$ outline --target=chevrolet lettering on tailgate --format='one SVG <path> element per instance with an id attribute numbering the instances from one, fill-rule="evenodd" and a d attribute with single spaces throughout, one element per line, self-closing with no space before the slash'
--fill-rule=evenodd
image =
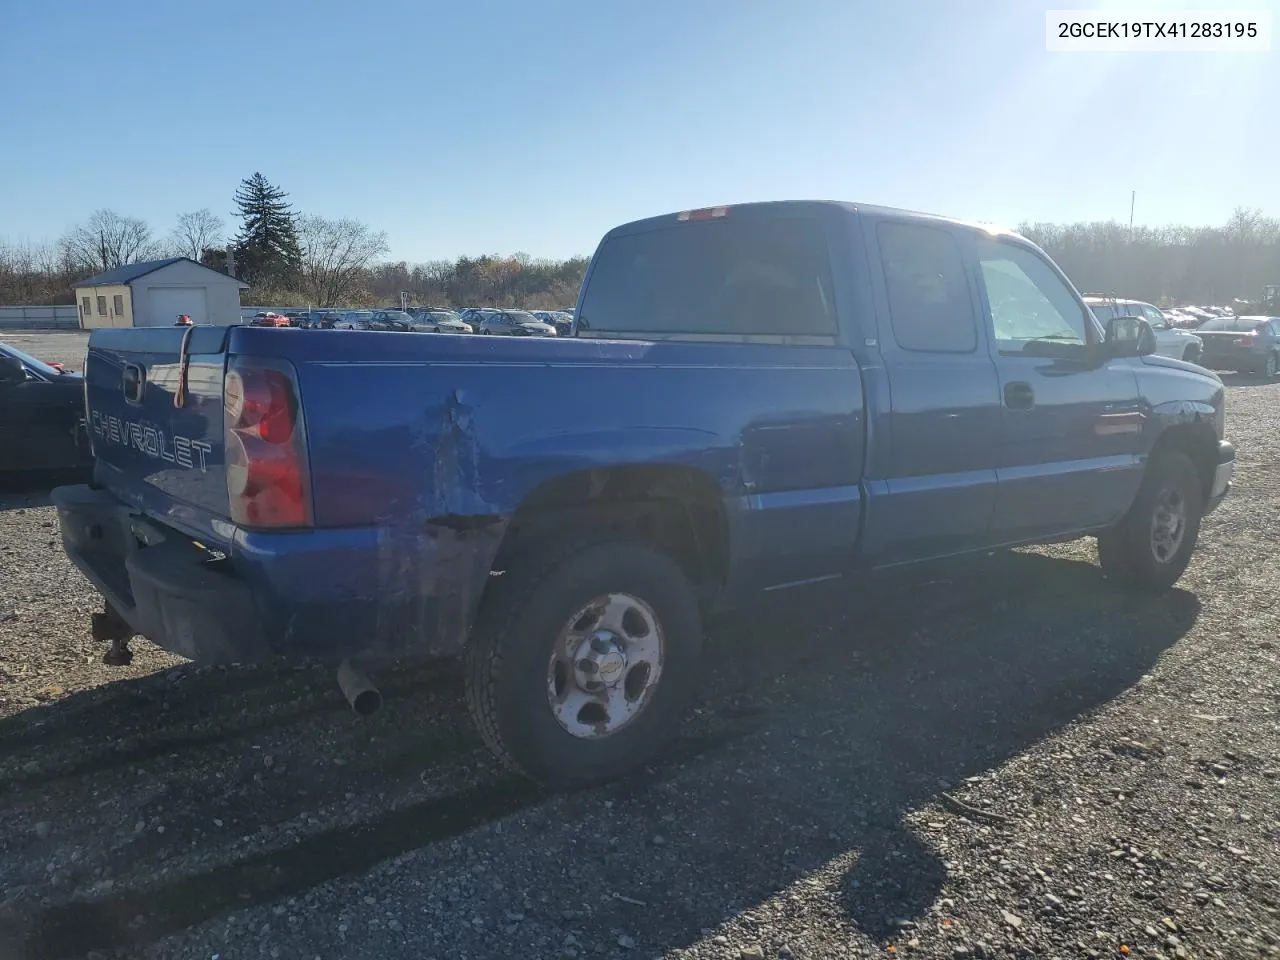
<path id="1" fill-rule="evenodd" d="M 150 422 L 126 420 L 116 416 L 93 411 L 91 417 L 93 434 L 103 440 L 136 450 L 147 456 L 173 463 L 188 469 L 197 469 L 206 473 L 206 455 L 212 448 L 208 442 L 177 435 L 167 436 L 162 428 Z"/>

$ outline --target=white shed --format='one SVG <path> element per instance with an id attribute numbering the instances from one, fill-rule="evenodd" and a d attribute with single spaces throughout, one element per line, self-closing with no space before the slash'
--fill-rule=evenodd
<path id="1" fill-rule="evenodd" d="M 234 325 L 241 322 L 240 293 L 248 284 L 184 257 L 179 257 L 126 265 L 74 284 L 82 328 L 173 325 L 181 314 L 187 314 L 195 324 Z"/>

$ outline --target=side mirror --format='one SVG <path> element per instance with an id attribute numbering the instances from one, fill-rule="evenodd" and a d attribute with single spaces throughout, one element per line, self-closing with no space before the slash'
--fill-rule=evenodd
<path id="1" fill-rule="evenodd" d="M 0 384 L 15 384 L 25 382 L 28 378 L 26 369 L 22 362 L 16 357 L 7 355 L 0 355 Z"/>
<path id="2" fill-rule="evenodd" d="M 1150 355 L 1155 352 L 1156 344 L 1154 329 L 1146 319 L 1134 316 L 1110 318 L 1105 325 L 1105 338 L 1104 343 L 1105 355 L 1109 358 Z"/>

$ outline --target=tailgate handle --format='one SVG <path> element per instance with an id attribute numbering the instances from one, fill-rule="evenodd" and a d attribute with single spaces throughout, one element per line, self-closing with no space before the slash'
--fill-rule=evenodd
<path id="1" fill-rule="evenodd" d="M 141 404 L 145 386 L 145 369 L 137 364 L 129 363 L 124 366 L 122 374 L 122 391 L 125 401 L 132 404 Z"/>

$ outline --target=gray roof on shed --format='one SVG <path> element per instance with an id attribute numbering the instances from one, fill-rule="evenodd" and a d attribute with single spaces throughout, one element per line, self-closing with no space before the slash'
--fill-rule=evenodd
<path id="1" fill-rule="evenodd" d="M 83 287 L 108 285 L 127 284 L 141 277 L 179 262 L 186 261 L 194 264 L 219 277 L 235 280 L 227 275 L 211 269 L 187 257 L 173 257 L 164 259 L 128 264 L 105 272 L 72 284 L 73 289 Z M 242 287 L 248 286 L 241 281 L 235 281 Z"/>

